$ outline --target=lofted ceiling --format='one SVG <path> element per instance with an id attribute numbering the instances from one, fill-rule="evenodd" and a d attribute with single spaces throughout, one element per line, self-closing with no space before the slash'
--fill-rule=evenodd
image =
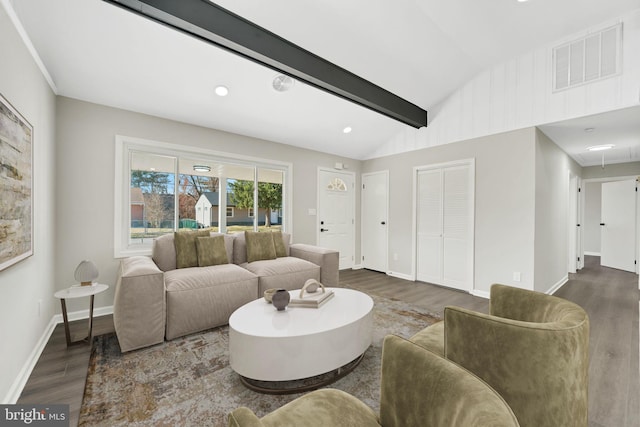
<path id="1" fill-rule="evenodd" d="M 279 73 L 100 0 L 9 0 L 14 10 L 49 74 L 59 95 L 357 159 L 363 159 L 404 129 L 405 125 L 299 82 L 286 92 L 275 92 L 271 83 Z M 638 8 L 640 0 L 533 0 L 526 2 L 511 0 L 408 0 L 400 2 L 377 0 L 329 0 L 304 2 L 291 0 L 217 0 L 217 4 L 366 79 L 427 110 L 437 105 L 457 88 L 487 67 Z M 229 96 L 217 97 L 213 89 L 219 85 L 228 86 Z M 549 130 L 544 131 L 561 146 L 560 131 Z M 342 132 L 347 125 L 354 130 L 348 134 Z"/>

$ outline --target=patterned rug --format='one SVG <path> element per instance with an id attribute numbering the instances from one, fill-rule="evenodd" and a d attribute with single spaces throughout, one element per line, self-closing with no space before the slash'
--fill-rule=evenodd
<path id="1" fill-rule="evenodd" d="M 247 389 L 228 364 L 228 327 L 224 326 L 173 340 L 153 347 L 122 354 L 115 334 L 102 335 L 94 338 L 93 346 L 79 421 L 79 426 L 227 426 L 227 414 L 239 406 L 248 406 L 259 416 L 263 416 L 302 394 L 264 395 Z M 351 373 L 328 386 L 343 390 L 357 397 L 378 411 L 381 349 L 384 336 L 392 334 L 408 337 L 441 319 L 423 309 L 398 301 L 372 295 L 374 302 L 374 333 L 372 346 L 368 349 L 361 363 Z"/>

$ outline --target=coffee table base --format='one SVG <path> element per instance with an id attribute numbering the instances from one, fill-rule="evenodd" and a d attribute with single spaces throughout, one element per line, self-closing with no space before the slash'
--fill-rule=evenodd
<path id="1" fill-rule="evenodd" d="M 335 382 L 355 369 L 360 363 L 364 357 L 365 352 L 358 357 L 345 365 L 334 370 L 323 374 L 307 378 L 297 380 L 281 381 L 264 381 L 252 379 L 240 376 L 241 382 L 248 388 L 254 391 L 265 394 L 282 395 L 311 391 Z"/>

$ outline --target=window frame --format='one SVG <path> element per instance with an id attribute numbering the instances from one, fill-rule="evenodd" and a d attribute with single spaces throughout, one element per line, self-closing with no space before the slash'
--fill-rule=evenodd
<path id="1" fill-rule="evenodd" d="M 226 209 L 226 218 L 231 218 L 235 217 L 235 211 L 234 207 L 227 206 Z M 228 214 L 231 213 L 231 215 Z"/>
<path id="2" fill-rule="evenodd" d="M 282 227 L 284 231 L 292 230 L 292 187 L 293 163 L 260 158 L 233 153 L 217 151 L 199 147 L 151 140 L 116 134 L 115 139 L 114 243 L 114 258 L 121 258 L 137 255 L 152 255 L 152 243 L 134 244 L 130 242 L 131 211 L 130 204 L 131 166 L 131 155 L 133 151 L 157 155 L 173 156 L 177 158 L 176 174 L 178 175 L 180 158 L 201 159 L 207 162 L 252 167 L 254 171 L 254 182 L 258 182 L 258 169 L 265 168 L 283 172 L 282 209 L 285 215 Z M 175 192 L 176 201 L 174 219 L 177 228 L 178 194 L 177 188 Z M 254 220 L 254 229 L 256 224 Z"/>

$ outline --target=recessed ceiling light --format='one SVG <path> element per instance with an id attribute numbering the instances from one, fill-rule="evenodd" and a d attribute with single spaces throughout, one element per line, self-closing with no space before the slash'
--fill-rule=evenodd
<path id="1" fill-rule="evenodd" d="M 516 0 L 519 2 L 525 2 L 529 0 L 527 0 Z"/>
<path id="2" fill-rule="evenodd" d="M 206 165 L 194 165 L 193 168 L 194 171 L 203 172 L 209 172 L 211 171 L 211 167 Z"/>
<path id="3" fill-rule="evenodd" d="M 228 95 L 229 91 L 227 87 L 225 86 L 220 85 L 215 88 L 215 91 L 216 95 L 223 97 Z"/>
<path id="4" fill-rule="evenodd" d="M 611 149 L 616 145 L 610 144 L 606 144 L 604 145 L 592 146 L 587 148 L 588 151 L 602 151 Z"/>
<path id="5" fill-rule="evenodd" d="M 349 126 L 348 126 L 343 129 L 343 133 L 347 134 L 351 132 L 352 130 L 353 129 Z"/>
<path id="6" fill-rule="evenodd" d="M 293 87 L 295 83 L 295 79 L 286 75 L 282 74 L 276 76 L 272 82 L 273 89 L 279 92 L 285 92 L 289 90 Z"/>

